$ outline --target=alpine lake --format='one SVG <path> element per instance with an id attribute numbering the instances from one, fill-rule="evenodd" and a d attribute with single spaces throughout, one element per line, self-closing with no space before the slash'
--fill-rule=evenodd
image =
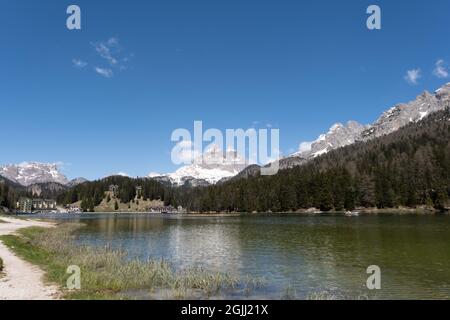
<path id="1" fill-rule="evenodd" d="M 297 215 L 293 214 L 279 215 L 271 214 L 263 215 L 247 214 L 224 216 L 166 215 L 121 213 L 80 215 L 68 214 L 40 215 L 36 217 L 63 222 L 78 222 L 84 225 L 76 232 L 76 242 L 91 246 L 105 246 L 126 251 L 129 258 L 149 259 L 169 261 L 176 270 L 194 266 L 212 271 L 259 279 L 262 285 L 247 293 L 231 293 L 226 296 L 211 298 L 258 299 L 450 299 L 450 216 L 392 215 L 362 215 L 358 217 L 349 217 L 342 215 Z M 368 267 L 376 265 L 380 270 L 381 289 L 369 290 L 366 283 L 371 274 L 367 272 Z M 147 298 L 135 292 L 136 298 Z"/>

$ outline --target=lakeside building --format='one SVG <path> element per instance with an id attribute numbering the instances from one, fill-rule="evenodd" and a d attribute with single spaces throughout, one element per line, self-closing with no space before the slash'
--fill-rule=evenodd
<path id="1" fill-rule="evenodd" d="M 182 213 L 186 213 L 186 210 L 181 206 L 179 206 L 176 208 L 172 206 L 155 206 L 157 207 L 153 207 L 146 209 L 151 213 L 176 213 L 180 214 Z"/>
<path id="2" fill-rule="evenodd" d="M 57 209 L 57 205 L 56 200 L 50 199 L 32 199 L 25 197 L 21 197 L 17 203 L 16 207 L 19 212 L 30 213 L 34 211 L 50 211 L 55 210 Z"/>
<path id="3" fill-rule="evenodd" d="M 56 206 L 57 204 L 55 200 L 49 199 L 33 199 L 32 202 L 32 209 L 35 210 L 56 210 Z"/>
<path id="4" fill-rule="evenodd" d="M 77 205 L 66 205 L 65 208 L 66 211 L 67 209 L 67 213 L 81 213 L 83 212 L 79 206 Z"/>
<path id="5" fill-rule="evenodd" d="M 16 207 L 19 212 L 30 213 L 32 212 L 32 199 L 21 197 L 17 203 Z"/>

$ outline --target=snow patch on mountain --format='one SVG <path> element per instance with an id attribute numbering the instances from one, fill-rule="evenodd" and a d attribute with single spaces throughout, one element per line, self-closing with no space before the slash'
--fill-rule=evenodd
<path id="1" fill-rule="evenodd" d="M 306 160 L 314 158 L 324 154 L 332 150 L 352 144 L 358 141 L 364 141 L 389 134 L 412 122 L 419 122 L 432 113 L 443 109 L 450 105 L 450 83 L 447 83 L 432 94 L 425 92 L 409 103 L 396 105 L 385 111 L 372 125 L 362 125 L 354 121 L 350 121 L 345 125 L 338 123 L 334 124 L 329 130 L 328 133 L 320 135 L 317 140 L 310 142 L 304 142 L 300 144 L 299 151 L 286 158 L 299 158 Z M 292 162 L 294 161 L 284 161 L 289 163 L 290 167 L 294 163 L 304 163 L 304 161 Z"/>
<path id="2" fill-rule="evenodd" d="M 0 175 L 5 177 L 12 181 L 20 184 L 24 186 L 29 186 L 33 184 L 50 182 L 54 182 L 59 183 L 65 185 L 69 183 L 67 177 L 62 174 L 58 169 L 58 165 L 53 163 L 25 162 L 18 164 L 11 164 L 0 166 Z"/>
<path id="3" fill-rule="evenodd" d="M 450 83 L 447 84 L 436 90 L 434 94 L 429 93 L 427 91 L 420 95 L 414 100 L 407 103 L 404 103 L 394 106 L 384 113 L 368 129 L 364 131 L 358 139 L 364 141 L 392 133 L 397 130 L 410 123 L 420 121 L 430 114 L 443 109 L 450 104 Z"/>
<path id="4" fill-rule="evenodd" d="M 367 128 L 367 127 L 354 121 L 350 121 L 345 125 L 338 123 L 334 124 L 327 133 L 319 136 L 317 140 L 310 142 L 301 143 L 300 146 L 299 151 L 290 156 L 299 157 L 305 159 L 309 159 L 317 157 L 326 153 L 331 150 L 351 144 L 355 142 L 355 138 L 363 131 Z"/>
<path id="5" fill-rule="evenodd" d="M 197 156 L 190 165 L 186 165 L 171 173 L 159 175 L 155 173 L 148 174 L 150 178 L 160 179 L 162 177 L 169 178 L 172 183 L 176 185 L 184 185 L 187 180 L 192 181 L 192 179 L 205 181 L 210 184 L 215 184 L 221 179 L 235 176 L 247 166 L 245 159 L 237 154 L 234 150 L 228 150 L 224 153 L 218 146 L 214 146 L 207 150 L 201 156 Z"/>

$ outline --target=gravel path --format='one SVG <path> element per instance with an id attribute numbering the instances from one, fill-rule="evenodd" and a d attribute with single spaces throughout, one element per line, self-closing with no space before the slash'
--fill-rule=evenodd
<path id="1" fill-rule="evenodd" d="M 40 268 L 29 263 L 18 257 L 0 241 L 0 256 L 3 260 L 4 264 L 3 276 L 0 279 L 0 300 L 42 300 L 57 299 L 59 294 L 58 286 L 46 285 L 42 280 L 44 273 Z M 53 227 L 51 223 L 37 221 L 17 219 L 2 217 L 0 219 L 8 223 L 0 223 L 0 235 L 12 234 L 19 229 L 33 226 L 48 227 Z"/>

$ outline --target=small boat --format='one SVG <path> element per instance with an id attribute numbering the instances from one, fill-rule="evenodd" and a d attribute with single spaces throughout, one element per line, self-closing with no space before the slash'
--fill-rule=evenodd
<path id="1" fill-rule="evenodd" d="M 345 214 L 345 216 L 351 217 L 355 217 L 359 216 L 359 212 L 353 211 L 355 212 L 349 211 L 348 210 Z"/>

